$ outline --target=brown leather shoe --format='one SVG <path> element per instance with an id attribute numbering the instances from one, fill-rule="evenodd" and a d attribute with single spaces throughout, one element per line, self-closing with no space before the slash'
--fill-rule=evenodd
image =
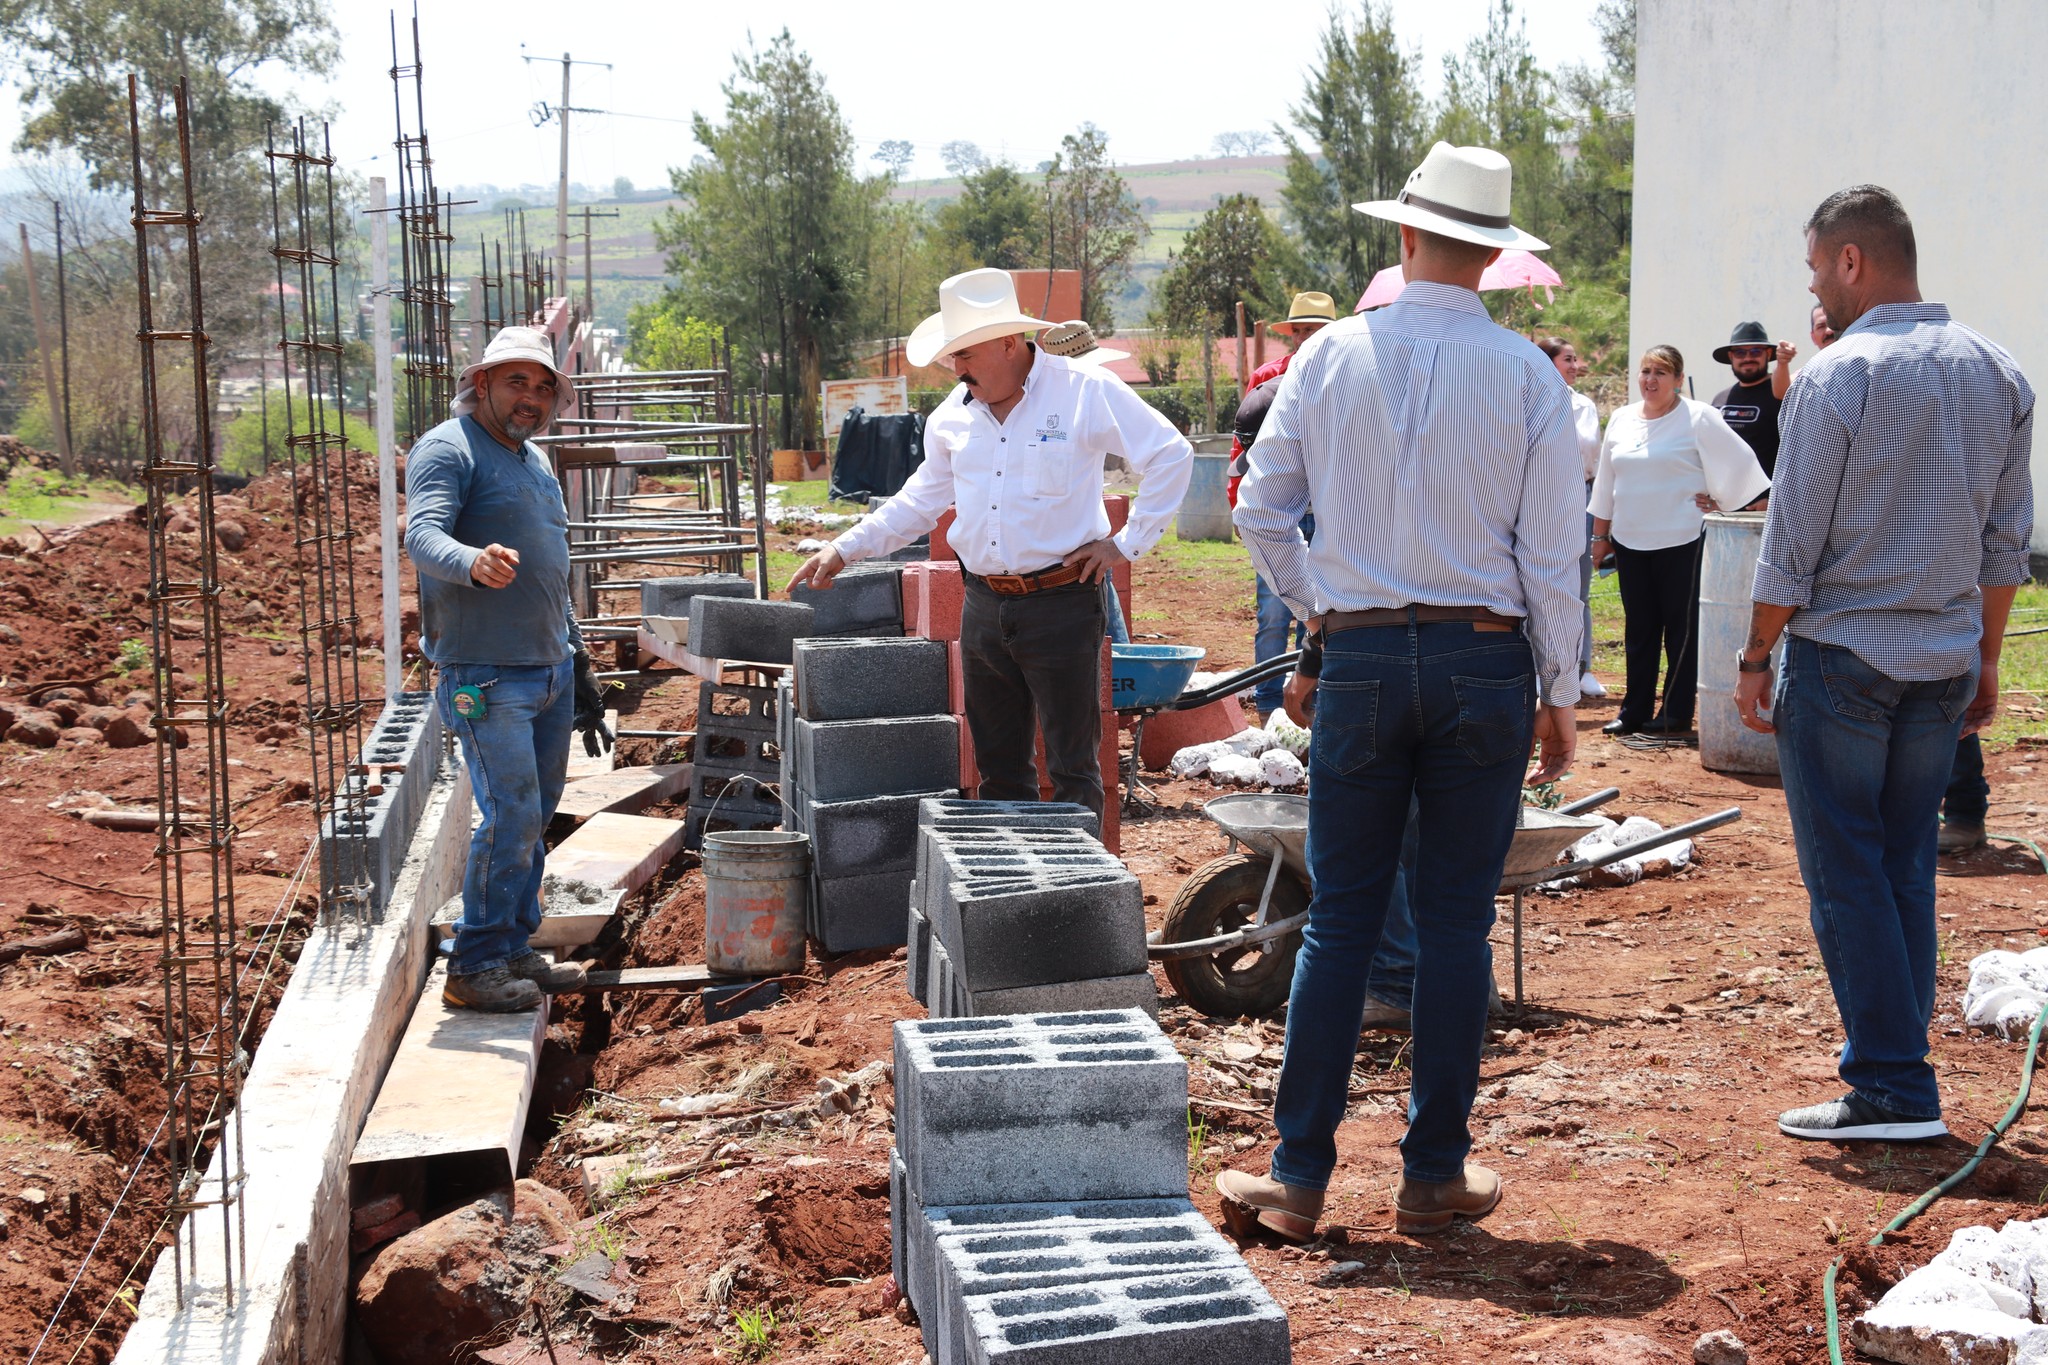
<path id="1" fill-rule="evenodd" d="M 1305 1242 L 1312 1238 L 1324 1204 L 1325 1192 L 1288 1186 L 1270 1177 L 1226 1169 L 1215 1178 L 1215 1187 L 1223 1199 L 1224 1219 L 1233 1235 L 1251 1237 L 1262 1227 L 1290 1241 Z"/>
<path id="2" fill-rule="evenodd" d="M 1443 1231 L 1458 1217 L 1477 1220 L 1493 1210 L 1500 1201 L 1502 1184 L 1496 1173 L 1475 1163 L 1466 1162 L 1459 1179 L 1433 1184 L 1404 1178 L 1394 1191 L 1397 1232 L 1411 1236 Z"/>

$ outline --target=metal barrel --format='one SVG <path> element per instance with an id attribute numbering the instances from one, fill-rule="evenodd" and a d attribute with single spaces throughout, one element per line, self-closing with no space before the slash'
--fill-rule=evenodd
<path id="1" fill-rule="evenodd" d="M 803 833 L 779 831 L 728 831 L 703 835 L 702 860 L 706 883 L 705 900 L 706 966 L 714 973 L 762 976 L 800 971 L 806 958 L 805 915 L 811 860 L 809 837 Z"/>
<path id="2" fill-rule="evenodd" d="M 1220 450 L 1197 449 L 1194 455 L 1190 483 L 1176 518 L 1176 534 L 1179 539 L 1228 541 L 1233 538 L 1232 512 L 1227 495 L 1228 442 L 1226 437 Z"/>
<path id="3" fill-rule="evenodd" d="M 1698 631 L 1699 684 L 1697 710 L 1700 760 L 1704 768 L 1723 772 L 1776 774 L 1779 770 L 1775 738 L 1744 727 L 1731 697 L 1737 680 L 1736 658 L 1746 643 L 1751 617 L 1753 583 L 1766 516 L 1761 512 L 1711 514 L 1705 518 Z M 1782 666 L 1782 642 L 1774 660 Z"/>

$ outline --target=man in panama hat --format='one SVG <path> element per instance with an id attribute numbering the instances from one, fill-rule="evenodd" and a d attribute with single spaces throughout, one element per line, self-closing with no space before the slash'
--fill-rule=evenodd
<path id="1" fill-rule="evenodd" d="M 1501 1198 L 1499 1177 L 1466 1159 L 1488 1003 L 1494 897 L 1513 835 L 1532 738 L 1542 745 L 1534 784 L 1560 777 L 1573 755 L 1582 620 L 1577 571 L 1584 540 L 1582 468 L 1567 389 L 1551 361 L 1531 342 L 1492 323 L 1476 291 L 1482 271 L 1506 248 L 1545 249 L 1509 221 L 1512 167 L 1497 151 L 1437 143 L 1395 200 L 1354 206 L 1399 224 L 1406 288 L 1396 304 L 1329 324 L 1294 356 L 1251 453 L 1234 518 L 1258 568 L 1312 632 L 1286 696 L 1290 716 L 1312 722 L 1308 851 L 1315 890 L 1293 980 L 1274 1120 L 1281 1137 L 1266 1175 L 1227 1170 L 1216 1180 L 1232 1223 L 1303 1241 L 1313 1235 L 1332 1175 L 1373 954 L 1382 934 L 1411 805 L 1416 809 L 1416 872 L 1407 890 L 1419 940 L 1412 1010 L 1411 1113 L 1394 1200 L 1397 1230 L 1418 1235 L 1491 1212 Z M 1318 534 L 1306 544 L 1297 526 L 1313 510 Z"/>
<path id="2" fill-rule="evenodd" d="M 444 997 L 451 1005 L 493 1012 L 533 1009 L 544 995 L 583 988 L 583 967 L 544 959 L 527 942 L 539 926 L 545 851 L 541 838 L 564 788 L 570 733 L 580 729 L 593 756 L 609 746 L 600 693 L 570 602 L 567 521 L 563 497 L 547 458 L 530 440 L 575 404 L 572 382 L 558 367 L 549 338 L 536 328 L 513 326 L 493 336 L 481 359 L 461 371 L 451 419 L 422 434 L 407 458 L 406 548 L 419 573 L 422 653 L 437 666 L 436 701 L 444 723 L 460 742 L 482 823 L 473 834 Z"/>
<path id="3" fill-rule="evenodd" d="M 984 799 L 1036 800 L 1034 731 L 1041 731 L 1055 798 L 1104 810 L 1104 776 L 1100 770 L 1100 669 L 1106 617 L 1104 590 L 1114 566 L 1146 552 L 1164 532 L 1185 494 L 1192 468 L 1192 448 L 1165 418 L 1104 369 L 1050 354 L 1029 338 L 1053 325 L 1022 312 L 1008 271 L 980 269 L 949 277 L 940 286 L 940 310 L 918 325 L 905 346 L 914 367 L 944 361 L 961 380 L 925 424 L 925 460 L 897 494 L 800 566 L 789 582 L 824 587 L 849 563 L 887 553 L 929 531 L 949 506 L 958 508 L 949 539 L 967 580 L 961 639 L 965 703 Z M 1126 527 L 1112 535 L 1102 497 L 1104 456 L 1123 456 L 1141 480 Z"/>

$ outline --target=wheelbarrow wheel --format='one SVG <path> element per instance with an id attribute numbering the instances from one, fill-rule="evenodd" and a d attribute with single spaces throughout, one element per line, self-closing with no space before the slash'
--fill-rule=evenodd
<path id="1" fill-rule="evenodd" d="M 1281 938 L 1200 957 L 1167 960 L 1161 965 L 1181 999 L 1209 1016 L 1230 1018 L 1264 1014 L 1278 1008 L 1287 999 L 1300 940 L 1299 931 Z M 1266 859 L 1231 853 L 1200 866 L 1183 885 L 1164 919 L 1163 942 L 1191 942 L 1235 932 L 1254 922 L 1271 864 Z M 1307 892 L 1293 876 L 1283 873 L 1274 884 L 1267 922 L 1282 920 L 1307 910 Z"/>

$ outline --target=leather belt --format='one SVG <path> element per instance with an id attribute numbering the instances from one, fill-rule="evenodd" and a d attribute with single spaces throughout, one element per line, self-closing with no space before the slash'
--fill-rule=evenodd
<path id="1" fill-rule="evenodd" d="M 1063 564 L 1035 573 L 1019 575 L 976 575 L 969 573 L 968 577 L 1000 595 L 1022 595 L 1081 582 L 1084 571 L 1080 566 Z"/>
<path id="2" fill-rule="evenodd" d="M 1404 607 L 1327 612 L 1322 621 L 1322 634 L 1326 636 L 1345 630 L 1364 627 L 1405 626 L 1412 620 L 1419 623 L 1467 622 L 1481 629 L 1511 630 L 1520 631 L 1524 618 L 1504 614 L 1485 607 L 1412 604 Z"/>

